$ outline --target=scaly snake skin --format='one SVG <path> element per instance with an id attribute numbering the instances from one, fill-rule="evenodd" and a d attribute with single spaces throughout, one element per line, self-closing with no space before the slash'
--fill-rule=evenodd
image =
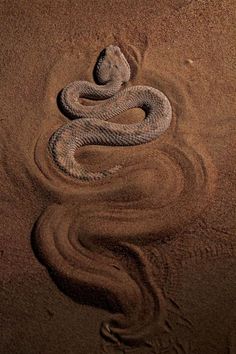
<path id="1" fill-rule="evenodd" d="M 76 81 L 69 84 L 62 90 L 60 98 L 63 112 L 68 116 L 74 120 L 59 128 L 51 137 L 49 141 L 49 151 L 54 161 L 63 172 L 82 181 L 91 181 L 103 178 L 113 174 L 120 169 L 120 165 L 104 171 L 96 172 L 88 172 L 75 158 L 75 153 L 78 148 L 87 145 L 131 146 L 149 142 L 161 135 L 169 126 L 172 118 L 172 112 L 170 103 L 166 96 L 161 92 L 154 88 L 146 86 L 135 86 L 121 90 L 122 84 L 130 80 L 130 67 L 119 47 L 110 45 L 100 55 L 95 66 L 94 72 L 96 80 L 98 84 L 85 81 Z M 128 125 L 109 122 L 106 121 L 131 108 L 140 108 L 146 112 L 143 122 Z M 79 102 L 79 98 L 87 98 L 97 100 L 104 100 L 101 104 L 94 106 L 84 106 Z"/>

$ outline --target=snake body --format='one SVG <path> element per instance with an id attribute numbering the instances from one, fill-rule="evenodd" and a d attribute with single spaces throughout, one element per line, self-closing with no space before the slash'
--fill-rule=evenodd
<path id="1" fill-rule="evenodd" d="M 83 181 L 88 181 L 100 179 L 115 173 L 122 166 L 115 166 L 112 168 L 104 171 L 94 172 L 87 171 L 75 158 L 75 153 L 78 148 L 87 145 L 131 146 L 149 142 L 161 135 L 169 126 L 172 116 L 171 106 L 167 97 L 158 89 L 146 86 L 135 86 L 121 90 L 122 84 L 130 79 L 130 67 L 119 47 L 110 45 L 100 54 L 95 67 L 95 74 L 98 84 L 85 81 L 76 81 L 69 84 L 63 89 L 60 96 L 62 111 L 68 116 L 74 120 L 56 130 L 50 138 L 48 148 L 53 160 L 62 171 L 71 176 Z M 145 119 L 141 122 L 127 125 L 108 122 L 108 120 L 132 108 L 140 108 L 145 111 Z M 87 98 L 97 100 L 104 100 L 101 104 L 93 106 L 84 106 L 79 102 L 79 98 Z"/>

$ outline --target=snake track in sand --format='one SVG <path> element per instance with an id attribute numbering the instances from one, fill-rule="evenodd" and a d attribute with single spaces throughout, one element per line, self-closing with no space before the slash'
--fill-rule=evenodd
<path id="1" fill-rule="evenodd" d="M 90 144 L 119 145 L 141 144 L 155 138 L 167 129 L 171 120 L 171 109 L 168 99 L 158 90 L 146 86 L 136 86 L 119 91 L 123 82 L 129 81 L 130 69 L 123 55 L 117 47 L 110 46 L 102 52 L 95 67 L 95 72 L 99 85 L 83 81 L 70 84 L 62 91 L 60 99 L 63 113 L 74 120 L 59 128 L 50 138 L 48 133 L 40 135 L 35 148 L 35 161 L 40 170 L 46 178 L 47 186 L 59 197 L 59 202 L 48 206 L 35 225 L 32 242 L 35 252 L 41 262 L 47 267 L 50 274 L 60 289 L 78 302 L 97 307 L 102 307 L 110 312 L 110 317 L 101 324 L 101 333 L 105 344 L 126 352 L 131 347 L 147 346 L 154 353 L 160 352 L 153 343 L 162 343 L 162 338 L 168 335 L 168 300 L 163 288 L 175 286 L 176 280 L 171 261 L 166 253 L 162 253 L 159 249 L 149 254 L 147 250 L 153 250 L 154 243 L 160 245 L 175 237 L 178 230 L 195 218 L 208 204 L 215 187 L 215 168 L 205 150 L 199 145 L 196 150 L 181 140 L 177 141 L 172 139 L 168 143 L 162 144 L 152 153 L 152 145 L 147 153 L 144 149 L 135 148 L 144 164 L 138 164 L 137 168 L 130 167 L 128 181 L 118 177 L 115 184 L 110 181 L 104 184 L 82 183 L 80 189 L 77 182 L 92 181 L 114 173 L 119 167 L 104 172 L 92 173 L 84 170 L 74 157 L 77 147 Z M 126 125 L 105 122 L 106 120 L 132 107 L 141 107 L 148 114 L 142 123 Z M 78 102 L 80 97 L 105 100 L 96 106 L 84 106 Z M 51 156 L 60 169 L 66 172 L 58 178 L 58 174 L 52 175 Z M 65 175 L 72 175 L 74 179 L 66 180 Z M 44 152 L 49 148 L 50 156 Z M 112 72 L 113 80 L 108 79 Z M 175 109 L 174 101 L 172 96 L 173 109 Z M 145 71 L 144 78 L 149 73 Z"/>
<path id="2" fill-rule="evenodd" d="M 93 181 L 111 175 L 121 168 L 121 166 L 115 166 L 108 170 L 97 172 L 89 172 L 76 161 L 75 157 L 75 153 L 78 148 L 87 145 L 93 145 L 126 146 L 137 145 L 149 142 L 161 135 L 169 126 L 172 118 L 172 112 L 170 103 L 166 96 L 161 92 L 154 88 L 146 86 L 136 86 L 119 91 L 123 83 L 129 81 L 130 77 L 130 67 L 123 54 L 117 46 L 111 45 L 101 52 L 94 69 L 94 74 L 98 84 L 85 81 L 78 81 L 68 84 L 61 92 L 60 98 L 62 110 L 66 115 L 75 120 L 59 128 L 50 138 L 48 147 L 53 160 L 60 169 L 67 174 L 83 181 Z M 145 111 L 145 118 L 142 122 L 128 125 L 109 122 L 106 121 L 125 111 L 132 108 L 140 108 Z M 87 98 L 97 100 L 104 100 L 101 104 L 94 106 L 84 106 L 79 102 L 79 98 Z"/>

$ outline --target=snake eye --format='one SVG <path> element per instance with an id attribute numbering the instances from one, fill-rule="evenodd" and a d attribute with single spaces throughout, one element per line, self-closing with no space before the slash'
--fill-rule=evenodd
<path id="1" fill-rule="evenodd" d="M 106 55 L 106 49 L 107 48 L 103 49 L 99 55 L 98 60 L 103 60 Z"/>

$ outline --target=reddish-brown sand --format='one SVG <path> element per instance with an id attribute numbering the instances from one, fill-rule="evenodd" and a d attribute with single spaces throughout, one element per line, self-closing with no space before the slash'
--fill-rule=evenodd
<path id="1" fill-rule="evenodd" d="M 81 1 L 13 1 L 1 1 L 1 60 L 1 114 L 0 118 L 1 148 L 0 189 L 1 196 L 0 251 L 0 354 L 63 354 L 133 353 L 236 354 L 236 349 L 236 243 L 235 239 L 236 175 L 236 103 L 235 98 L 236 70 L 236 8 L 234 0 L 213 0 Z M 78 159 L 89 168 L 95 171 L 121 164 L 125 167 L 114 177 L 92 183 L 77 181 L 59 171 L 53 164 L 47 152 L 47 143 L 50 136 L 57 128 L 68 121 L 57 108 L 57 94 L 69 82 L 80 79 L 92 80 L 92 72 L 98 53 L 109 44 L 120 45 L 130 64 L 133 75 L 129 85 L 144 84 L 158 88 L 169 97 L 173 110 L 172 126 L 159 139 L 148 144 L 134 147 L 82 147 L 78 153 Z M 143 119 L 143 111 L 134 109 L 118 117 L 113 121 L 130 123 Z M 111 342 L 107 337 L 111 329 Z"/>

